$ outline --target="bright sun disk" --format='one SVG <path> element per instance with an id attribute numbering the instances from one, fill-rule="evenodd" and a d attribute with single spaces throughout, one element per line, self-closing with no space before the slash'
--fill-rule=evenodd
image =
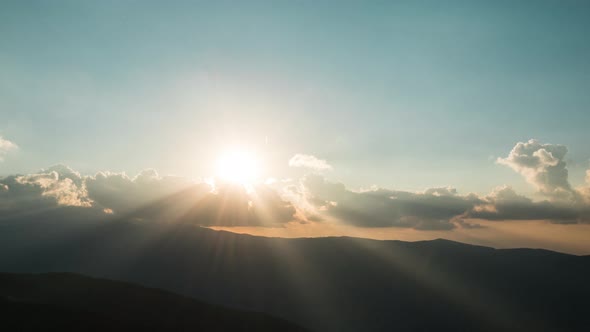
<path id="1" fill-rule="evenodd" d="M 251 154 L 245 151 L 231 151 L 223 155 L 218 159 L 216 167 L 216 175 L 223 180 L 242 184 L 243 185 L 251 185 L 257 178 L 259 170 L 259 166 L 255 157 Z"/>

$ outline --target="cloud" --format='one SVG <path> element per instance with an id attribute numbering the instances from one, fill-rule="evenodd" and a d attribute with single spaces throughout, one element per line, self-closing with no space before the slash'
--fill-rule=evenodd
<path id="1" fill-rule="evenodd" d="M 184 203 L 184 212 L 181 219 L 186 221 L 195 222 L 204 226 L 248 226 L 271 227 L 279 227 L 288 222 L 295 221 L 295 209 L 291 203 L 282 199 L 276 192 L 265 185 L 258 185 L 250 194 L 242 185 L 228 184 L 219 184 L 214 192 L 203 193 L 197 201 L 190 204 Z M 164 211 L 173 206 L 167 202 L 172 198 L 176 205 L 183 204 L 182 200 L 188 199 L 186 195 L 182 194 L 177 197 L 171 197 L 159 203 L 166 208 L 159 210 Z"/>
<path id="2" fill-rule="evenodd" d="M 154 169 L 147 169 L 142 171 L 134 177 L 130 177 L 124 173 L 100 172 L 93 176 L 89 176 L 85 180 L 89 198 L 97 205 L 104 209 L 109 209 L 116 213 L 127 213 L 142 206 L 149 204 L 169 195 L 180 192 L 193 185 L 193 182 L 185 178 L 172 176 L 167 176 L 161 177 Z"/>
<path id="3" fill-rule="evenodd" d="M 91 206 L 91 200 L 89 200 L 84 187 L 79 187 L 72 179 L 68 178 L 60 177 L 60 174 L 56 172 L 49 172 L 51 173 L 46 173 L 23 176 L 16 177 L 16 182 L 22 185 L 36 187 L 40 190 L 41 195 L 54 198 L 56 201 L 57 205 L 66 206 Z"/>
<path id="4" fill-rule="evenodd" d="M 434 188 L 429 188 L 423 192 L 425 195 L 444 196 L 453 196 L 457 195 L 457 191 L 455 188 L 447 187 L 438 187 Z"/>
<path id="5" fill-rule="evenodd" d="M 567 224 L 578 223 L 586 223 L 590 222 L 590 206 L 576 202 L 558 201 L 549 201 L 547 200 L 536 202 L 524 196 L 517 194 L 510 186 L 503 186 L 495 189 L 488 195 L 484 199 L 484 203 L 476 206 L 466 214 L 467 217 L 491 220 L 545 220 L 555 223 Z"/>
<path id="6" fill-rule="evenodd" d="M 0 179 L 0 220 L 42 220 L 51 219 L 77 220 L 83 222 L 102 219 L 133 220 L 141 221 L 190 223 L 205 226 L 252 226 L 279 227 L 288 222 L 295 221 L 295 209 L 291 203 L 282 199 L 277 192 L 266 185 L 258 185 L 252 195 L 243 186 L 219 183 L 214 188 L 205 183 L 196 183 L 183 177 L 161 176 L 153 169 L 144 170 L 134 177 L 130 177 L 123 173 L 100 172 L 93 176 L 83 176 L 65 165 L 57 165 L 33 174 L 11 176 Z"/>
<path id="7" fill-rule="evenodd" d="M 35 219 L 76 220 L 82 222 L 86 220 L 131 220 L 162 223 L 190 223 L 205 226 L 247 226 L 280 227 L 292 222 L 333 222 L 367 228 L 386 227 L 412 228 L 418 230 L 451 230 L 455 228 L 479 228 L 478 220 L 500 221 L 505 220 L 545 220 L 556 224 L 590 223 L 590 182 L 585 186 L 573 190 L 568 182 L 564 159 L 566 147 L 540 143 L 532 140 L 526 143 L 519 143 L 506 158 L 500 158 L 499 162 L 508 165 L 521 173 L 546 196 L 546 200 L 536 201 L 518 194 L 509 186 L 499 186 L 487 195 L 461 194 L 453 187 L 432 187 L 419 192 L 400 191 L 376 187 L 364 190 L 351 190 L 342 183 L 332 182 L 320 175 L 310 174 L 298 180 L 278 180 L 256 185 L 251 192 L 242 186 L 221 182 L 213 184 L 198 183 L 183 177 L 163 176 L 153 169 L 147 169 L 132 177 L 124 173 L 101 172 L 87 177 L 64 165 L 56 165 L 32 174 L 10 176 L 0 179 L 0 220 L 31 220 Z M 313 157 L 305 159 L 298 155 L 293 164 L 304 164 L 302 160 L 320 165 L 325 162 Z"/>
<path id="8" fill-rule="evenodd" d="M 568 172 L 564 158 L 568 151 L 566 147 L 562 145 L 552 144 L 542 144 L 536 140 L 532 139 L 527 142 L 521 142 L 517 143 L 506 158 L 498 158 L 496 162 L 510 167 L 517 172 L 524 176 L 526 180 L 537 188 L 541 194 L 554 198 L 571 199 L 573 191 L 568 181 Z"/>
<path id="9" fill-rule="evenodd" d="M 13 151 L 18 149 L 18 146 L 14 143 L 0 136 L 0 162 L 3 161 L 4 157 L 8 152 Z"/>
<path id="10" fill-rule="evenodd" d="M 299 167 L 306 168 L 318 171 L 331 170 L 332 166 L 327 163 L 326 160 L 320 159 L 312 155 L 300 154 L 295 154 L 289 161 L 289 167 Z"/>
<path id="11" fill-rule="evenodd" d="M 123 173 L 114 173 L 102 172 L 87 178 L 88 195 L 102 209 L 123 215 L 127 218 L 136 218 L 160 221 L 188 222 L 206 226 L 262 226 L 275 227 L 294 220 L 295 209 L 289 202 L 282 200 L 276 192 L 271 190 L 267 185 L 259 185 L 255 187 L 253 193 L 249 193 L 242 185 L 235 185 L 219 182 L 213 187 L 205 183 L 195 183 L 183 177 L 161 176 L 153 169 L 143 171 L 133 178 Z"/>
<path id="12" fill-rule="evenodd" d="M 536 140 L 532 139 L 527 142 L 518 142 L 506 158 L 498 158 L 496 162 L 510 167 L 519 173 L 541 193 L 546 196 L 546 200 L 536 201 L 518 194 L 509 186 L 504 185 L 496 188 L 488 195 L 480 196 L 474 194 L 460 195 L 453 187 L 441 187 L 429 188 L 419 193 L 391 190 L 376 187 L 369 190 L 353 191 L 346 188 L 344 184 L 330 182 L 318 175 L 309 175 L 302 180 L 300 188 L 290 191 L 299 193 L 298 201 L 304 203 L 306 213 L 317 221 L 326 216 L 332 217 L 349 224 L 364 227 L 408 227 L 418 229 L 451 229 L 455 227 L 476 228 L 479 226 L 467 220 L 471 219 L 498 220 L 544 220 L 559 224 L 590 223 L 590 169 L 586 173 L 586 185 L 575 189 L 569 183 L 565 157 L 567 153 L 567 147 L 556 144 L 543 144 Z"/>
<path id="13" fill-rule="evenodd" d="M 329 181 L 318 175 L 308 175 L 302 179 L 299 185 L 291 184 L 283 189 L 287 196 L 301 211 L 308 220 L 319 221 L 329 219 L 360 227 L 401 227 L 422 230 L 449 230 L 457 227 L 466 228 L 481 228 L 473 219 L 497 221 L 508 220 L 544 220 L 554 223 L 569 224 L 590 222 L 590 206 L 577 201 L 547 200 L 537 202 L 518 194 L 510 186 L 500 186 L 487 195 L 481 196 L 475 194 L 459 195 L 456 189 L 449 187 L 430 188 L 420 192 L 397 191 L 375 187 L 368 190 L 354 191 L 346 188 L 344 184 Z"/>
<path id="14" fill-rule="evenodd" d="M 88 197 L 83 180 L 79 173 L 75 172 L 66 166 L 58 165 L 45 170 L 41 170 L 39 173 L 26 175 L 15 175 L 2 179 L 0 184 L 3 188 L 0 192 L 2 199 L 0 206 L 0 211 L 6 212 L 12 210 L 16 212 L 27 209 L 33 209 L 41 207 L 47 208 L 51 208 L 59 206 L 67 206 L 90 207 L 92 202 Z"/>
<path id="15" fill-rule="evenodd" d="M 576 188 L 576 192 L 579 193 L 580 200 L 585 204 L 590 205 L 590 169 L 586 171 L 586 175 L 585 180 L 586 183 L 578 188 Z"/>
<path id="16" fill-rule="evenodd" d="M 104 213 L 94 208 L 92 200 L 88 197 L 84 182 L 84 178 L 77 173 L 64 166 L 55 166 L 46 170 L 42 170 L 37 173 L 24 175 L 13 175 L 0 179 L 0 221 L 41 221 L 46 222 L 55 221 L 62 222 L 74 220 L 84 222 L 103 218 Z"/>
<path id="17" fill-rule="evenodd" d="M 355 192 L 348 189 L 341 183 L 330 182 L 318 175 L 308 175 L 302 181 L 303 192 L 306 196 L 306 201 L 315 208 L 316 213 L 334 218 L 348 224 L 363 227 L 406 227 L 423 230 L 447 230 L 457 227 L 453 219 L 459 217 L 481 201 L 474 195 L 461 196 L 456 194 L 456 190 L 452 188 L 436 188 L 428 189 L 421 193 L 416 193 L 375 188 L 368 190 Z"/>

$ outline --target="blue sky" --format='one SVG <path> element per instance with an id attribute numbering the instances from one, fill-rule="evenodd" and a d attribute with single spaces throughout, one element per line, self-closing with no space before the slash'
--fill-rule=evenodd
<path id="1" fill-rule="evenodd" d="M 135 173 L 150 166 L 161 173 L 197 177 L 209 176 L 218 153 L 229 146 L 244 145 L 260 152 L 269 177 L 295 177 L 298 171 L 288 167 L 287 162 L 295 153 L 312 154 L 334 166 L 328 177 L 354 187 L 380 186 L 408 190 L 450 185 L 462 192 L 487 192 L 504 182 L 525 193 L 534 191 L 518 173 L 495 162 L 497 157 L 506 157 L 516 143 L 534 138 L 546 143 L 563 144 L 570 149 L 566 158 L 572 185 L 580 184 L 589 165 L 590 83 L 590 3 L 582 1 L 447 1 L 357 1 L 236 2 L 160 1 L 3 1 L 0 5 L 0 135 L 18 145 L 19 149 L 6 155 L 0 166 L 0 175 L 31 172 L 61 162 L 87 174 L 107 169 Z"/>

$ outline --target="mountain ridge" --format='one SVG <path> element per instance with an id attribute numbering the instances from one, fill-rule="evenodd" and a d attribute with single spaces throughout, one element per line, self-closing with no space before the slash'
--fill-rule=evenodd
<path id="1" fill-rule="evenodd" d="M 257 238 L 274 239 L 278 238 L 287 240 L 314 239 L 343 239 L 360 240 L 399 243 L 441 243 L 456 244 L 473 247 L 504 251 L 515 250 L 520 250 L 543 251 L 570 256 L 585 257 L 590 257 L 590 254 L 577 254 L 565 252 L 557 250 L 533 247 L 516 247 L 498 248 L 490 246 L 470 243 L 447 239 L 442 237 L 432 239 L 411 241 L 394 239 L 378 239 L 362 237 L 348 236 L 347 235 L 337 236 L 296 237 L 277 237 L 261 235 L 256 235 L 245 233 L 239 233 L 226 230 L 218 230 L 202 226 L 198 226 L 199 228 L 213 231 L 250 237 Z"/>
<path id="2" fill-rule="evenodd" d="M 581 311 L 590 291 L 584 276 L 590 275 L 590 257 L 533 249 L 497 249 L 444 240 L 410 242 L 377 240 L 343 237 L 289 239 L 251 236 L 180 224 L 163 226 L 117 222 L 88 227 L 78 225 L 61 229 L 40 222 L 34 227 L 17 225 L 0 234 L 0 270 L 27 273 L 58 271 L 67 271 L 91 276 L 125 281 L 178 293 L 207 302 L 234 308 L 263 312 L 288 320 L 315 331 L 377 331 L 450 330 L 492 331 L 503 330 L 538 331 L 581 330 L 589 321 Z"/>

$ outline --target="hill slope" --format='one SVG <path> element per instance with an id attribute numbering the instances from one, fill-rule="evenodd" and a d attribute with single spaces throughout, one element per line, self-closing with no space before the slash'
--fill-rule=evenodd
<path id="1" fill-rule="evenodd" d="M 264 314 L 234 310 L 204 303 L 168 292 L 110 280 L 90 278 L 70 273 L 32 274 L 12 274 L 0 273 L 0 309 L 2 313 L 2 327 L 11 331 L 33 330 L 37 331 L 50 330 L 91 331 L 127 331 L 140 329 L 154 331 L 303 331 L 303 329 L 285 321 Z"/>

